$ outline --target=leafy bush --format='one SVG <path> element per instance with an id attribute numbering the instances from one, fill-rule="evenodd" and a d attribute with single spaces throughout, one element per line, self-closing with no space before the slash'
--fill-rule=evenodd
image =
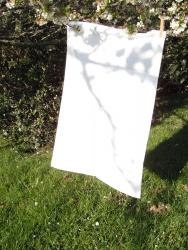
<path id="1" fill-rule="evenodd" d="M 183 36 L 185 37 L 167 37 L 165 46 L 163 60 L 161 70 L 159 85 L 163 87 L 173 91 L 174 88 L 184 91 L 185 91 L 188 85 L 188 36 Z"/>
<path id="2" fill-rule="evenodd" d="M 1 61 L 2 74 L 3 78 L 0 85 L 1 89 L 3 89 L 3 95 L 0 95 L 1 100 L 0 113 L 1 129 L 3 130 L 3 134 L 11 137 L 13 141 L 19 144 L 21 143 L 24 148 L 36 149 L 52 141 L 54 134 L 59 106 L 62 88 L 64 65 L 64 48 L 61 47 L 52 49 L 19 49 L 14 47 L 10 48 L 4 48 L 4 56 Z M 57 53 L 60 58 L 58 62 L 56 58 Z"/>
<path id="3" fill-rule="evenodd" d="M 59 37 L 66 39 L 65 33 L 62 28 L 59 32 L 53 24 L 47 23 L 42 29 L 33 22 L 35 16 L 33 11 L 26 15 L 25 10 L 22 10 L 23 15 L 17 17 L 15 13 L 7 17 L 7 28 L 5 23 L 1 27 L 1 33 L 6 34 L 6 30 L 13 21 L 19 23 L 20 27 L 19 38 L 23 32 L 27 34 L 18 41 L 25 41 L 34 42 L 32 46 L 28 47 L 27 42 L 25 47 L 15 46 L 9 46 L 1 44 L 1 58 L 0 62 L 1 74 L 0 87 L 1 91 L 0 98 L 0 127 L 4 136 L 8 137 L 14 143 L 18 144 L 20 148 L 24 149 L 28 151 L 35 150 L 42 146 L 53 142 L 54 135 L 56 127 L 59 107 L 62 90 L 66 49 L 66 42 L 62 42 L 56 45 L 41 46 L 37 48 L 37 43 L 47 35 L 48 30 L 54 30 L 55 36 L 51 40 Z M 29 31 L 33 36 L 33 41 L 27 38 Z M 16 32 L 12 31 L 11 35 L 17 36 Z M 40 36 L 34 35 L 39 33 Z"/>

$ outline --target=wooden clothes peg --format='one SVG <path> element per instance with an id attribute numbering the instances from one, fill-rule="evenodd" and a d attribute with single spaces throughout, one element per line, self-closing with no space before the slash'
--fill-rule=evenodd
<path id="1" fill-rule="evenodd" d="M 163 34 L 165 27 L 165 21 L 164 17 L 160 16 L 160 37 L 164 36 L 163 35 Z"/>

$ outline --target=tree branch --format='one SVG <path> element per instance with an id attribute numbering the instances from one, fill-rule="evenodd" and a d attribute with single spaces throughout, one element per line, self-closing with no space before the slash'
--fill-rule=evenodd
<path id="1" fill-rule="evenodd" d="M 25 41 L 23 42 L 4 39 L 0 39 L 0 44 L 8 46 L 12 46 L 25 47 L 42 47 L 52 45 L 57 45 L 62 43 L 63 44 L 66 42 L 64 41 L 66 40 L 62 39 L 47 41 L 43 41 L 35 42 Z"/>

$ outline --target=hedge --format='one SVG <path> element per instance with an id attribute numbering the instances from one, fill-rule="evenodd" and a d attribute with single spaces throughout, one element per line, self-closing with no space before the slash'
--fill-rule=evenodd
<path id="1" fill-rule="evenodd" d="M 176 6 L 182 16 L 178 18 L 179 26 L 172 25 L 175 20 L 177 13 L 173 15 L 173 1 L 153 1 L 151 5 L 144 1 L 93 1 L 87 0 L 81 7 L 79 1 L 61 1 L 61 7 L 58 1 L 46 1 L 39 5 L 27 5 L 21 1 L 17 2 L 17 6 L 9 6 L 4 0 L 3 10 L 5 14 L 0 19 L 0 44 L 1 52 L 0 67 L 1 71 L 0 88 L 0 129 L 3 136 L 9 139 L 13 144 L 17 144 L 22 151 L 33 151 L 45 146 L 53 144 L 55 134 L 62 91 L 66 53 L 66 29 L 64 22 L 68 19 L 85 20 L 104 24 L 117 27 L 128 28 L 130 32 L 141 31 L 145 31 L 159 27 L 159 20 L 158 15 L 164 12 L 165 7 L 171 15 L 166 22 L 166 28 L 174 27 L 171 31 L 166 40 L 159 82 L 159 88 L 166 90 L 177 89 L 182 91 L 186 90 L 188 83 L 188 37 L 186 33 L 187 26 L 184 30 L 180 27 L 186 20 L 186 10 Z M 179 1 L 179 4 L 184 4 L 184 1 Z"/>

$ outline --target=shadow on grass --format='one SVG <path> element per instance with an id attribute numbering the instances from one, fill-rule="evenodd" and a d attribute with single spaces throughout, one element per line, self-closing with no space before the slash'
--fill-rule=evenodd
<path id="1" fill-rule="evenodd" d="M 146 154 L 144 165 L 145 167 L 154 172 L 162 178 L 169 180 L 176 180 L 179 176 L 181 172 L 188 160 L 188 126 L 187 121 L 184 120 L 185 124 L 183 128 L 167 140 L 158 145 L 154 150 L 150 151 Z M 163 95 L 164 96 L 157 95 L 155 106 L 152 123 L 152 127 L 163 122 L 163 120 L 167 118 L 174 113 L 174 110 L 181 108 L 185 109 L 188 104 L 188 92 L 182 93 L 174 93 L 167 95 L 169 96 Z"/>
<path id="2" fill-rule="evenodd" d="M 152 122 L 152 126 L 158 125 L 159 124 L 171 114 L 175 109 L 184 107 L 188 105 L 188 92 L 183 92 L 185 93 L 172 93 L 168 95 L 162 95 L 159 93 L 157 93 L 156 99 L 153 116 Z"/>
<path id="3" fill-rule="evenodd" d="M 161 178 L 171 180 L 176 180 L 179 176 L 186 163 L 188 162 L 188 124 L 186 124 L 181 130 L 172 136 L 172 137 L 158 145 L 155 149 L 147 154 L 146 154 L 144 166 L 149 169 L 153 171 L 161 177 Z"/>

